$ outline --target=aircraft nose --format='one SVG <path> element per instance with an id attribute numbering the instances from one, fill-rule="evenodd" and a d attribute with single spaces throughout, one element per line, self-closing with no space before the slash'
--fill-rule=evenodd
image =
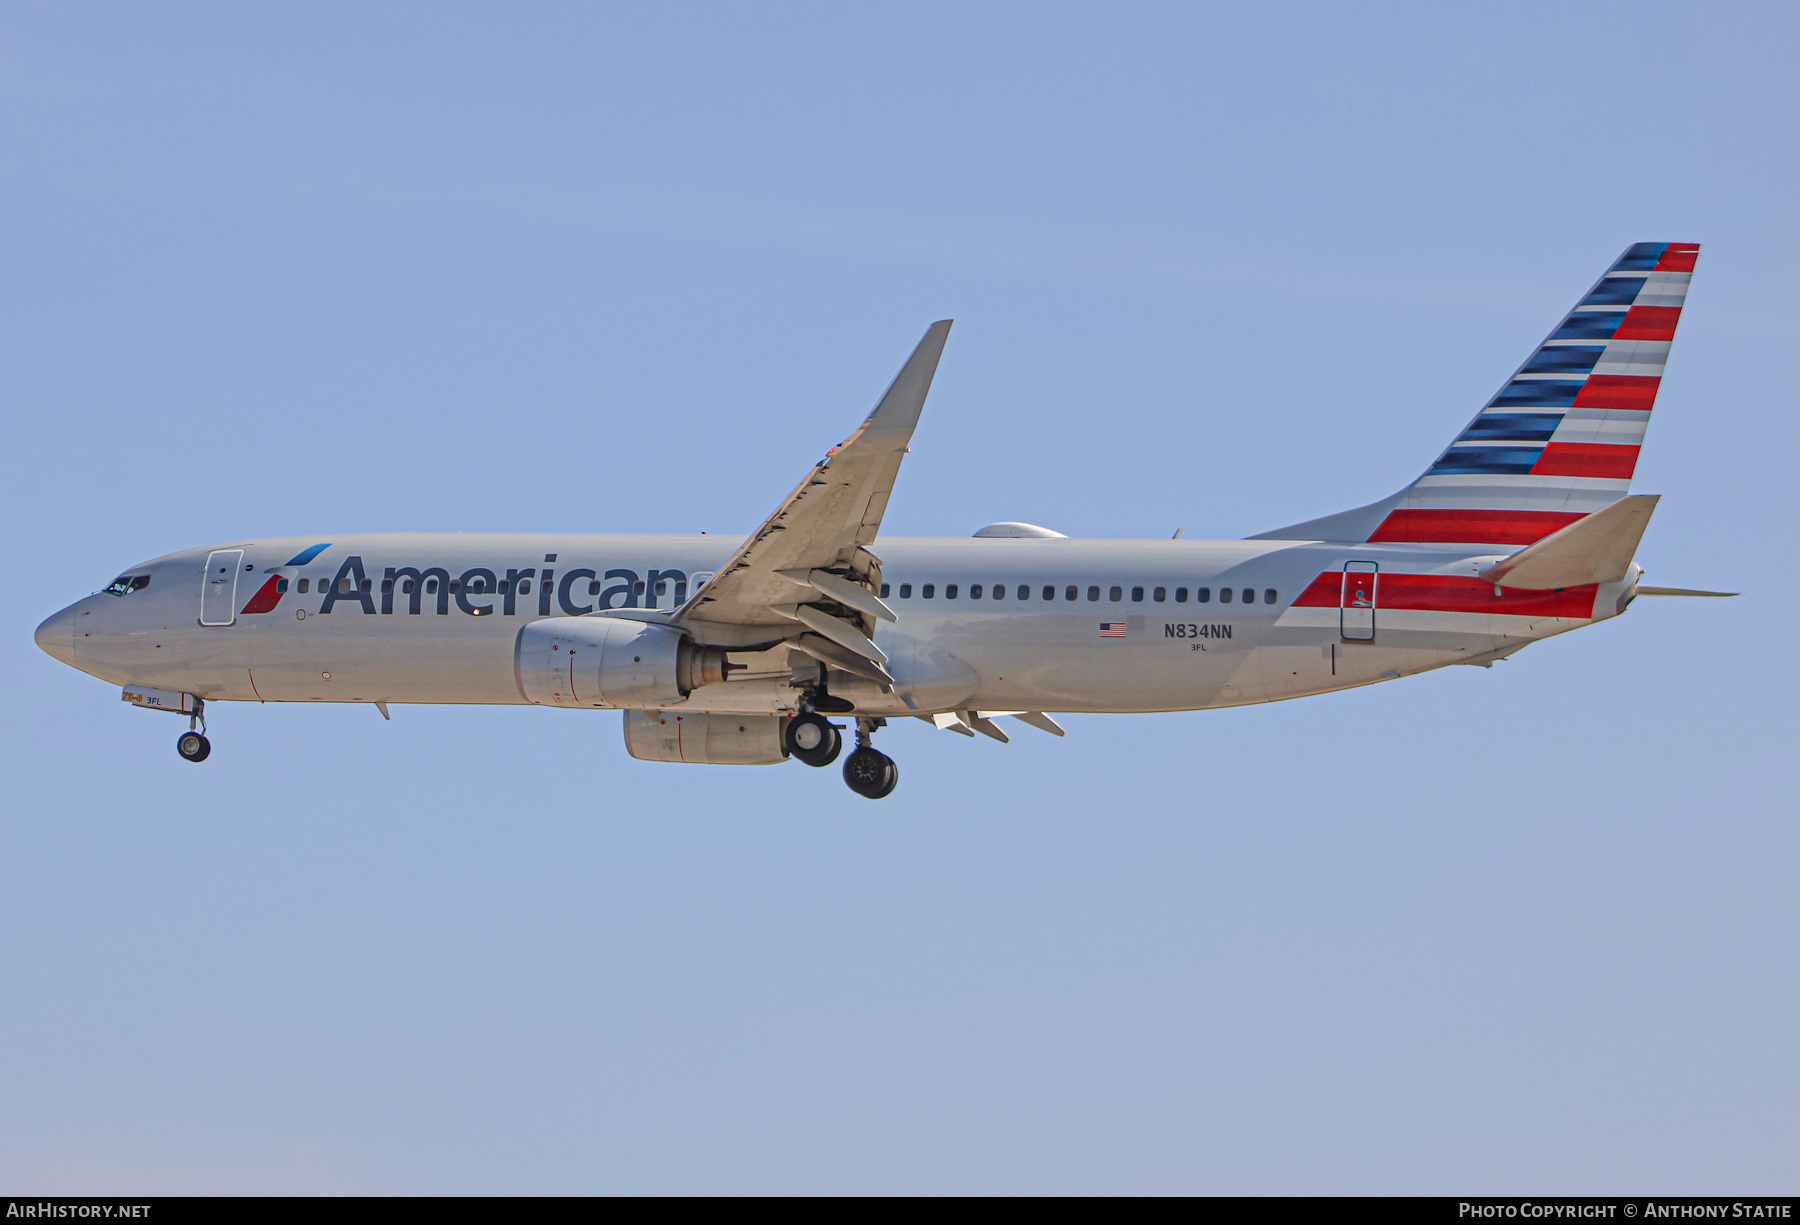
<path id="1" fill-rule="evenodd" d="M 63 610 L 44 620 L 37 628 L 35 635 L 36 644 L 45 652 L 61 662 L 73 666 L 75 661 L 74 640 L 74 620 L 72 607 Z"/>

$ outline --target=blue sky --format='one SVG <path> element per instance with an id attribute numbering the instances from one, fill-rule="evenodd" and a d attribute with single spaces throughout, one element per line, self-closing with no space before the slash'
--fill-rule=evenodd
<path id="1" fill-rule="evenodd" d="M 1765 1192 L 1793 1189 L 1800 1151 L 1791 628 L 1795 346 L 1796 12 L 1787 5 L 1173 6 L 59 5 L 0 3 L 0 488 L 15 560 L 0 593 L 8 802 L 0 819 L 0 1188 L 6 1191 Z M 880 805 L 850 796 L 833 771 L 680 769 L 627 759 L 614 716 L 522 709 L 218 707 L 204 767 L 175 757 L 175 726 L 35 651 L 37 620 L 146 557 L 227 538 L 372 530 L 745 531 L 867 410 L 931 319 L 959 320 L 886 523 L 895 534 L 957 534 L 1016 518 L 1084 536 L 1238 536 L 1374 500 L 1414 477 L 1621 248 L 1639 239 L 1705 244 L 1635 490 L 1666 495 L 1639 556 L 1655 583 L 1745 590 L 1736 602 L 1658 601 L 1501 663 L 1263 709 L 1069 720 L 1061 742 L 1022 729 L 1008 747 L 902 726 L 883 734 L 903 781 Z"/>

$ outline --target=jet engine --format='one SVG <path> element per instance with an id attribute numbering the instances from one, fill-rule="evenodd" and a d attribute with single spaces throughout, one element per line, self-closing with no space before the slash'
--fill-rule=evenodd
<path id="1" fill-rule="evenodd" d="M 700 646 L 675 628 L 632 620 L 596 617 L 542 619 L 520 629 L 515 648 L 516 679 L 521 693 L 529 702 L 557 707 L 655 707 L 679 702 L 697 687 L 722 682 L 729 668 L 723 648 Z"/>
<path id="2" fill-rule="evenodd" d="M 783 716 L 691 713 L 636 709 L 624 711 L 624 736 L 628 754 L 640 760 L 702 764 L 748 765 L 777 764 L 785 760 Z"/>

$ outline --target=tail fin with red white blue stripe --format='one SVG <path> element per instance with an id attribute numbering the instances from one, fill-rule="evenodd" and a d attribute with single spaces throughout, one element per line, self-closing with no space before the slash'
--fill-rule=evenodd
<path id="1" fill-rule="evenodd" d="M 1256 539 L 1298 539 L 1498 546 L 1508 551 L 1527 546 L 1626 495 L 1699 250 L 1697 243 L 1639 243 L 1630 246 L 1428 470 L 1410 486 L 1380 503 L 1257 535 Z"/>

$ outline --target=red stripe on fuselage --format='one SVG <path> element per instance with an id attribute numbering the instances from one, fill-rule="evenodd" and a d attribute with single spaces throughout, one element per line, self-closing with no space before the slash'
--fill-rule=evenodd
<path id="1" fill-rule="evenodd" d="M 1372 543 L 1430 543 L 1469 542 L 1519 546 L 1531 544 L 1583 516 L 1579 513 L 1524 511 L 1433 509 L 1433 510 L 1394 510 L 1368 539 Z"/>
<path id="2" fill-rule="evenodd" d="M 1575 443 L 1552 443 L 1548 444 L 1532 471 L 1531 475 L 1544 475 L 1620 479 L 1631 479 L 1640 448 L 1632 445 Z"/>
<path id="3" fill-rule="evenodd" d="M 1590 619 L 1597 589 L 1593 584 L 1565 588 L 1561 591 L 1531 591 L 1497 587 L 1477 577 L 1402 574 L 1385 572 L 1378 574 L 1376 610 L 1404 610 L 1556 617 Z M 1342 588 L 1342 572 L 1328 571 L 1318 576 L 1294 603 L 1295 607 L 1339 608 Z"/>

